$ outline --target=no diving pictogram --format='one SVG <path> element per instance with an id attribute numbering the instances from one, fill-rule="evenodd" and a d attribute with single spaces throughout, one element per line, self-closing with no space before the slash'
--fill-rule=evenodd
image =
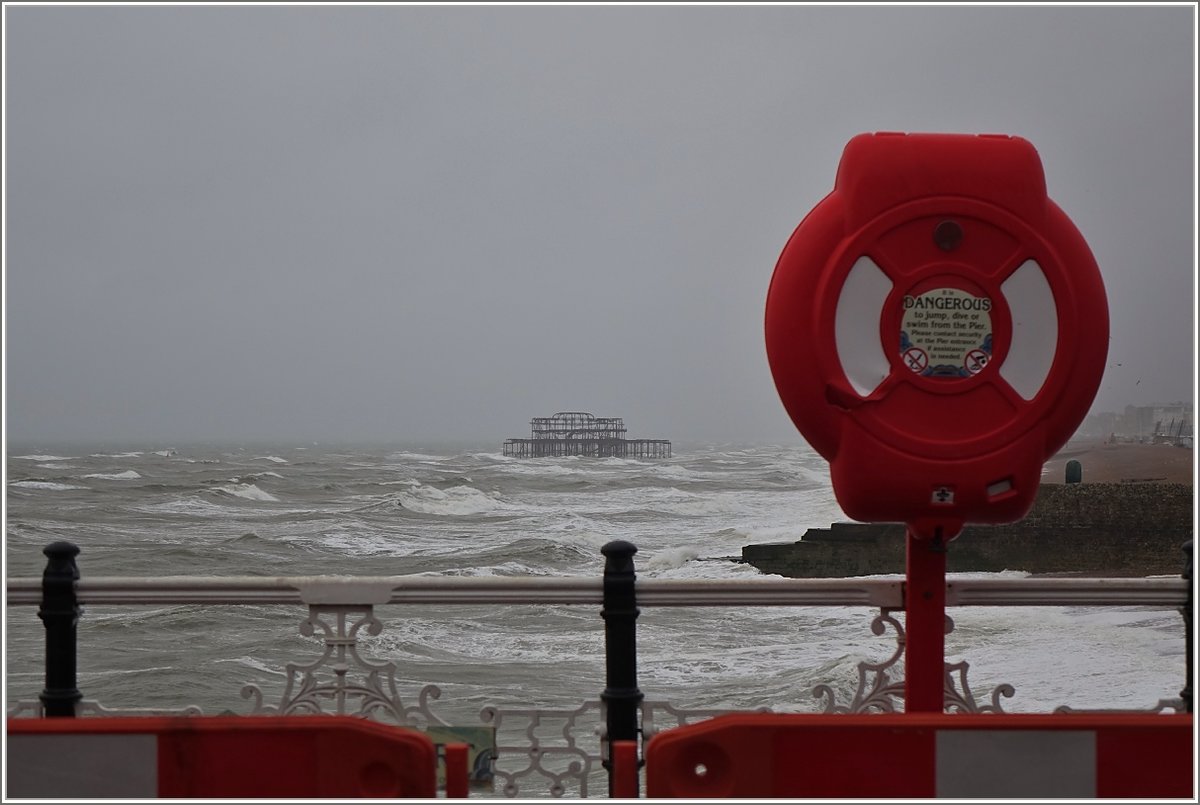
<path id="1" fill-rule="evenodd" d="M 923 372 L 928 365 L 928 357 L 925 351 L 917 347 L 911 347 L 903 353 L 903 359 L 907 367 L 914 372 L 919 373 Z"/>
<path id="2" fill-rule="evenodd" d="M 978 374 L 987 364 L 990 358 L 987 352 L 981 349 L 972 349 L 967 354 L 964 360 L 964 366 L 971 375 Z"/>

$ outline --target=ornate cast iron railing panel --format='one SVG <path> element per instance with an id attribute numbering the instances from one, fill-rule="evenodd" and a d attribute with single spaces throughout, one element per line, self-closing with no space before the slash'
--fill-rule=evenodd
<path id="1" fill-rule="evenodd" d="M 857 665 L 858 677 L 856 689 L 847 704 L 838 704 L 835 690 L 828 684 L 817 685 L 813 691 L 814 697 L 823 700 L 823 713 L 838 713 L 897 712 L 897 706 L 904 701 L 904 681 L 901 673 L 906 641 L 904 627 L 894 616 L 894 610 L 885 609 L 872 621 L 871 630 L 876 636 L 883 636 L 889 628 L 894 631 L 896 644 L 893 653 L 881 662 L 860 661 Z M 973 713 L 1004 713 L 1000 698 L 1011 698 L 1015 692 L 1014 686 L 1007 684 L 998 685 L 989 693 L 989 704 L 979 704 L 968 683 L 969 662 L 962 661 L 944 664 L 943 709 L 948 712 Z M 954 629 L 953 620 L 947 616 L 945 631 L 949 635 Z"/>
<path id="2" fill-rule="evenodd" d="M 528 779 L 541 778 L 549 783 L 549 794 L 558 797 L 568 794 L 581 797 L 588 796 L 593 778 L 601 769 L 601 736 L 603 732 L 602 704 L 598 700 L 586 702 L 574 709 L 566 710 L 485 707 L 479 715 L 483 723 L 495 726 L 497 730 L 497 761 L 493 774 L 503 783 L 502 790 L 507 797 L 521 796 L 521 783 Z M 514 761 L 522 757 L 524 765 L 518 767 Z"/>

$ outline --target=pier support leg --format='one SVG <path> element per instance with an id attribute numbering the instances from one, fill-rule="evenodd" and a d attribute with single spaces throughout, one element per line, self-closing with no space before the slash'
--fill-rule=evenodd
<path id="1" fill-rule="evenodd" d="M 81 549 L 68 542 L 55 542 L 44 548 L 43 552 L 49 559 L 43 574 L 42 601 L 37 615 L 44 623 L 46 638 L 45 669 L 45 687 L 39 696 L 45 717 L 75 717 L 76 706 L 83 696 L 77 687 L 77 657 L 76 628 L 80 612 L 75 586 L 79 573 L 75 560 Z"/>
<path id="2" fill-rule="evenodd" d="M 603 580 L 603 602 L 602 616 L 605 622 L 606 686 L 601 696 L 606 712 L 606 750 L 619 741 L 638 742 L 640 729 L 640 705 L 644 697 L 637 684 L 636 621 L 640 613 L 636 603 L 634 557 L 637 547 L 627 541 L 612 541 L 600 550 L 606 558 Z M 614 772 L 612 752 L 605 750 L 603 763 L 609 774 L 609 795 L 615 796 L 617 778 Z M 633 796 L 637 795 L 636 776 L 633 782 Z"/>
<path id="3" fill-rule="evenodd" d="M 946 545 L 939 530 L 932 538 L 919 540 L 910 528 L 906 534 L 907 546 L 905 600 L 905 712 L 944 712 L 945 575 L 946 561 Z"/>

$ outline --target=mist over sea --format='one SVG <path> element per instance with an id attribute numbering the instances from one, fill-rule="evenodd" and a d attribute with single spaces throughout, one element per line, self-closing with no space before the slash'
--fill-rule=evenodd
<path id="1" fill-rule="evenodd" d="M 635 543 L 639 577 L 670 579 L 748 579 L 761 574 L 733 560 L 747 543 L 796 540 L 808 529 L 844 519 L 833 497 L 825 461 L 804 445 L 677 445 L 672 459 L 504 458 L 496 445 L 414 448 L 311 445 L 169 447 L 130 444 L 114 447 L 10 446 L 7 458 L 6 577 L 41 576 L 45 544 L 64 539 L 79 545 L 82 576 L 289 575 L 599 576 L 603 566 L 600 546 L 619 538 Z M 647 697 L 693 707 L 816 711 L 815 685 L 832 683 L 842 704 L 853 695 L 860 660 L 881 661 L 895 650 L 894 635 L 870 632 L 876 610 L 830 606 L 801 608 L 645 608 L 639 620 L 639 683 Z M 443 688 L 434 710 L 453 722 L 476 723 L 483 706 L 576 707 L 604 689 L 603 625 L 597 608 L 578 606 L 376 607 L 384 631 L 364 641 L 368 658 L 396 662 L 398 693 L 409 701 L 429 682 Z M 111 707 L 201 708 L 207 714 L 249 711 L 240 689 L 254 683 L 270 705 L 283 692 L 285 664 L 316 659 L 319 642 L 301 634 L 302 606 L 88 606 L 79 624 L 79 686 L 85 697 Z M 1046 712 L 1061 704 L 1084 708 L 1146 708 L 1178 694 L 1184 680 L 1184 635 L 1178 612 L 1145 608 L 1012 607 L 951 609 L 956 629 L 947 637 L 947 659 L 970 661 L 970 686 L 982 702 L 996 685 L 1013 684 L 1017 693 L 1002 703 L 1009 712 Z M 9 702 L 35 698 L 42 686 L 43 628 L 34 607 L 6 607 L 6 691 Z"/>

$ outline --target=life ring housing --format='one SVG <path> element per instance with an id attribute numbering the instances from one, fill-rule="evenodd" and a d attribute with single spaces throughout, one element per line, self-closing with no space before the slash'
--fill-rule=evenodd
<path id="1" fill-rule="evenodd" d="M 1033 504 L 1042 466 L 1070 437 L 1088 411 L 1102 377 L 1108 347 L 1108 314 L 1104 287 L 1095 259 L 1075 225 L 1047 195 L 1040 157 L 1028 140 L 1000 135 L 909 134 L 878 133 L 855 136 L 845 147 L 833 190 L 798 225 L 778 260 L 767 295 L 765 329 L 768 360 L 783 405 L 806 440 L 830 463 L 835 496 L 847 515 L 859 521 L 907 522 L 917 536 L 956 537 L 964 523 L 1003 523 L 1021 519 Z"/>

